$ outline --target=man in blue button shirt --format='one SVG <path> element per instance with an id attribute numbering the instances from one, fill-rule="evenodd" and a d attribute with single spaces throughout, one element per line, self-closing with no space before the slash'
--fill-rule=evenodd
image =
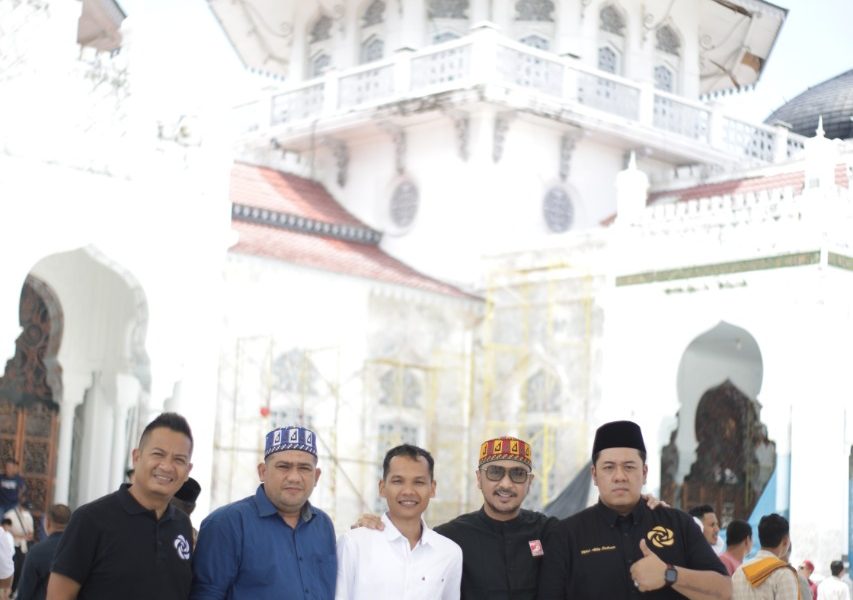
<path id="1" fill-rule="evenodd" d="M 272 430 L 266 436 L 264 462 L 257 467 L 261 483 L 254 495 L 217 509 L 202 522 L 193 559 L 193 583 L 190 600 L 334 600 L 337 565 L 333 523 L 324 512 L 312 506 L 308 499 L 322 473 L 318 467 L 315 433 L 296 425 Z"/>

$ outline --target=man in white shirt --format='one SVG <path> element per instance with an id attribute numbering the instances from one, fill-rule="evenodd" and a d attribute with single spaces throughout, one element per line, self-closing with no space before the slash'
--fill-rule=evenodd
<path id="1" fill-rule="evenodd" d="M 336 600 L 373 600 L 391 598 L 398 600 L 460 600 L 462 565 L 462 552 L 457 544 L 429 529 L 422 518 L 431 498 L 435 496 L 436 483 L 433 477 L 434 460 L 430 453 L 416 446 L 404 444 L 388 450 L 383 462 L 383 477 L 379 484 L 379 494 L 386 499 L 388 510 L 382 517 L 383 531 L 364 528 L 350 530 L 339 538 L 337 547 L 338 565 Z"/>
<path id="2" fill-rule="evenodd" d="M 831 576 L 822 580 L 818 586 L 818 598 L 821 600 L 851 600 L 848 587 L 841 579 L 844 568 L 842 561 L 832 561 L 830 565 Z"/>
<path id="3" fill-rule="evenodd" d="M 733 591 L 732 600 L 795 600 L 799 598 L 799 579 L 795 569 L 788 564 L 786 559 L 791 544 L 788 521 L 783 517 L 774 513 L 761 518 L 758 527 L 758 532 L 761 548 L 753 559 L 741 565 L 732 576 Z"/>

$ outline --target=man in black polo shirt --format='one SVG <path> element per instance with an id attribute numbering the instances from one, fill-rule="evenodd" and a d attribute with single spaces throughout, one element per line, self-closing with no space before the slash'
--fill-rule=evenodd
<path id="1" fill-rule="evenodd" d="M 545 554 L 540 576 L 539 600 L 613 600 L 651 598 L 729 599 L 733 589 L 725 569 L 690 516 L 676 509 L 660 507 L 652 511 L 640 500 L 647 473 L 645 446 L 639 426 L 629 420 L 604 424 L 597 430 L 593 448 L 592 478 L 599 491 L 599 503 L 562 521 L 545 536 L 544 549 Z"/>
<path id="2" fill-rule="evenodd" d="M 192 467 L 191 460 L 193 445 L 191 430 L 183 417 L 174 413 L 163 413 L 145 427 L 137 449 L 132 454 L 135 476 L 133 485 L 124 484 L 115 492 L 78 508 L 74 513 L 58 545 L 48 584 L 47 600 L 60 600 L 187 600 L 192 579 L 190 559 L 192 551 L 192 529 L 187 515 L 171 506 L 170 499 L 186 480 Z"/>

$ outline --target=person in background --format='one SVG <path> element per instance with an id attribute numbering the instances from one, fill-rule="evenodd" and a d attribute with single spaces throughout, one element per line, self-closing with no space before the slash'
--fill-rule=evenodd
<path id="1" fill-rule="evenodd" d="M 703 504 L 692 508 L 687 512 L 692 516 L 700 523 L 703 534 L 705 538 L 718 555 L 723 551 L 721 540 L 719 539 L 720 525 L 713 507 L 707 504 Z"/>
<path id="2" fill-rule="evenodd" d="M 840 579 L 844 571 L 844 566 L 841 560 L 831 561 L 830 568 L 831 575 L 819 583 L 818 588 L 818 595 L 821 600 L 851 600 L 848 586 Z"/>
<path id="3" fill-rule="evenodd" d="M 175 494 L 170 501 L 171 505 L 185 513 L 187 516 L 191 516 L 196 507 L 196 501 L 201 491 L 200 484 L 194 478 L 190 477 Z M 198 532 L 193 526 L 193 537 L 194 547 L 197 540 Z"/>
<path id="4" fill-rule="evenodd" d="M 814 564 L 809 560 L 803 560 L 798 569 L 799 574 L 803 576 L 806 580 L 813 600 L 817 600 L 817 585 L 811 578 L 815 569 Z"/>
<path id="5" fill-rule="evenodd" d="M 10 531 L 14 538 L 15 551 L 14 558 L 15 571 L 11 588 L 13 594 L 17 588 L 24 561 L 30 545 L 34 541 L 35 529 L 35 522 L 33 516 L 28 507 L 25 503 L 20 503 L 5 513 L 4 518 L 11 520 L 11 526 Z"/>
<path id="6" fill-rule="evenodd" d="M 25 482 L 19 472 L 20 470 L 18 461 L 10 457 L 5 459 L 4 464 L 4 471 L 0 478 L 0 514 L 4 514 L 18 505 L 20 499 L 24 497 L 26 490 Z"/>
<path id="7" fill-rule="evenodd" d="M 14 573 L 14 539 L 9 531 L 11 527 L 11 521 L 7 519 L 3 519 L 3 528 L 0 532 L 0 600 L 8 600 L 11 592 L 11 586 Z"/>
<path id="8" fill-rule="evenodd" d="M 46 530 L 48 537 L 42 541 L 33 545 L 27 554 L 17 589 L 16 600 L 45 600 L 47 591 L 47 585 L 50 574 L 50 567 L 61 537 L 71 517 L 71 511 L 69 507 L 63 504 L 56 504 L 49 507 L 46 517 Z"/>
<path id="9" fill-rule="evenodd" d="M 759 540 L 761 548 L 753 559 L 744 563 L 737 569 L 732 578 L 733 586 L 733 600 L 794 600 L 800 597 L 798 576 L 795 569 L 789 565 L 786 559 L 790 551 L 791 544 L 788 521 L 783 517 L 774 513 L 761 518 L 758 527 Z"/>
<path id="10" fill-rule="evenodd" d="M 726 530 L 726 551 L 718 557 L 726 568 L 731 577 L 737 569 L 742 563 L 745 557 L 752 550 L 752 527 L 748 522 L 741 520 L 732 520 Z"/>

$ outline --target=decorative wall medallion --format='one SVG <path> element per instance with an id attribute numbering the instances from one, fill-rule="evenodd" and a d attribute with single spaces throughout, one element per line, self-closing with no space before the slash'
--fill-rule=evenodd
<path id="1" fill-rule="evenodd" d="M 399 228 L 407 228 L 413 223 L 418 211 L 419 203 L 419 192 L 414 183 L 408 180 L 405 180 L 398 184 L 393 193 L 390 205 L 390 214 L 392 222 Z"/>

